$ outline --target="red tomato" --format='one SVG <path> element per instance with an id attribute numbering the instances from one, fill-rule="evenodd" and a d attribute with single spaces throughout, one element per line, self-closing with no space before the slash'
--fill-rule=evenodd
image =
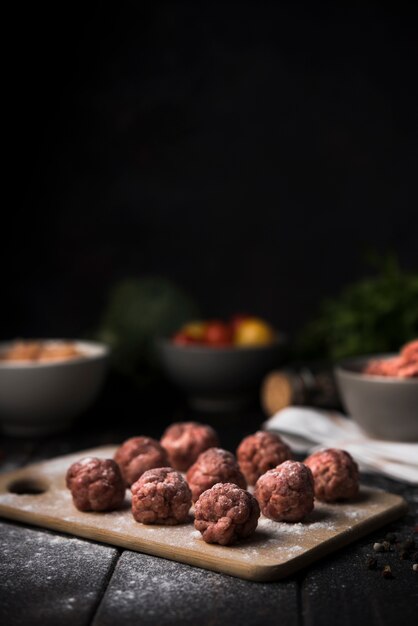
<path id="1" fill-rule="evenodd" d="M 233 339 L 233 332 L 231 326 L 221 321 L 215 320 L 208 322 L 204 338 L 205 342 L 209 345 L 215 347 L 220 347 L 232 345 Z"/>
<path id="2" fill-rule="evenodd" d="M 185 332 L 183 331 L 178 331 L 172 338 L 172 342 L 177 345 L 183 346 L 190 345 L 195 345 L 201 342 L 198 341 L 198 340 L 192 337 Z"/>

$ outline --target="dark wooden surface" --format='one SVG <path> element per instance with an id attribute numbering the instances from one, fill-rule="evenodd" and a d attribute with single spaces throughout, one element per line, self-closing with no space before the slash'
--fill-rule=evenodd
<path id="1" fill-rule="evenodd" d="M 289 626 L 338 624 L 342 626 L 354 624 L 387 625 L 416 623 L 418 604 L 418 574 L 412 571 L 412 559 L 401 560 L 396 547 L 377 557 L 380 565 L 390 564 L 394 579 L 384 579 L 380 570 L 371 571 L 366 568 L 366 557 L 375 554 L 371 546 L 391 531 L 401 540 L 414 536 L 418 548 L 418 488 L 380 477 L 362 475 L 363 482 L 403 495 L 409 503 L 409 513 L 397 522 L 326 558 L 287 580 L 276 583 L 253 583 L 154 557 L 115 548 L 7 521 L 0 521 L 0 623 L 9 626 L 70 624 L 74 626 L 152 625 L 179 624 L 185 625 L 258 624 Z M 134 415 L 128 420 L 121 420 L 118 428 L 83 421 L 70 432 L 36 441 L 20 440 L 4 437 L 0 439 L 0 469 L 4 471 L 32 462 L 106 443 L 117 443 L 130 435 L 146 433 L 158 437 L 173 415 L 163 417 Z M 223 446 L 234 449 L 241 437 L 260 426 L 263 416 L 256 411 L 245 415 L 225 416 L 211 421 L 220 430 Z"/>

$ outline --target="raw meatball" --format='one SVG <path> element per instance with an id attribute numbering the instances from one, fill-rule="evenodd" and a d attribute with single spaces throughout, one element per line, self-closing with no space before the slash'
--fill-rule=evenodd
<path id="1" fill-rule="evenodd" d="M 258 478 L 267 471 L 274 468 L 286 460 L 291 459 L 291 453 L 290 449 L 281 439 L 278 435 L 270 432 L 259 431 L 243 439 L 237 450 L 237 457 L 240 468 L 246 479 L 248 484 L 253 485 L 257 482 Z"/>
<path id="2" fill-rule="evenodd" d="M 215 447 L 220 444 L 216 433 L 210 426 L 194 422 L 181 422 L 173 424 L 166 429 L 161 440 L 161 445 L 166 449 L 171 466 L 180 471 L 186 471 L 197 459 L 200 454 L 211 447 Z"/>
<path id="3" fill-rule="evenodd" d="M 337 449 L 327 449 L 313 454 L 306 459 L 304 463 L 311 469 L 314 478 L 315 490 L 315 497 L 319 500 L 331 502 L 344 499 L 349 499 L 354 497 L 358 494 L 359 488 L 359 475 L 357 463 L 353 459 L 350 454 L 343 450 Z"/>
<path id="4" fill-rule="evenodd" d="M 363 370 L 366 374 L 404 378 L 413 378 L 418 377 L 418 340 L 413 340 L 405 345 L 401 350 L 399 355 L 390 358 L 374 359 L 368 362 Z"/>
<path id="5" fill-rule="evenodd" d="M 417 339 L 410 342 L 403 346 L 400 353 L 403 358 L 407 361 L 411 362 L 413 361 L 418 362 L 418 339 Z"/>
<path id="6" fill-rule="evenodd" d="M 87 457 L 71 465 L 66 474 L 66 484 L 72 494 L 74 504 L 81 511 L 109 511 L 117 508 L 122 504 L 125 494 L 125 485 L 119 467 L 115 461 L 111 459 L 100 459 L 91 457 Z"/>
<path id="7" fill-rule="evenodd" d="M 167 453 L 157 440 L 147 437 L 140 436 L 131 438 L 127 440 L 119 447 L 114 456 L 115 461 L 117 462 L 121 470 L 126 485 L 129 486 L 137 480 L 147 470 L 158 467 L 165 467 L 169 465 Z"/>
<path id="8" fill-rule="evenodd" d="M 190 507 L 192 503 L 190 488 L 180 473 L 168 467 L 147 470 L 131 487 L 132 495 L 132 512 L 136 521 L 146 524 L 159 524 L 174 525 L 188 521 Z"/>
<path id="9" fill-rule="evenodd" d="M 299 522 L 314 509 L 314 481 L 310 469 L 300 462 L 288 460 L 261 476 L 256 483 L 254 494 L 260 506 L 262 513 L 267 517 L 275 521 L 294 522 Z"/>
<path id="10" fill-rule="evenodd" d="M 259 506 L 255 498 L 248 492 L 231 483 L 217 483 L 201 495 L 195 505 L 195 528 L 200 531 L 205 542 L 210 543 L 217 543 L 223 545 L 229 545 L 252 534 L 256 529 L 260 512 Z"/>
<path id="11" fill-rule="evenodd" d="M 233 483 L 244 489 L 246 488 L 246 481 L 233 454 L 220 448 L 212 448 L 200 454 L 196 462 L 189 468 L 186 478 L 192 492 L 193 503 L 195 502 L 203 492 L 217 483 Z"/>

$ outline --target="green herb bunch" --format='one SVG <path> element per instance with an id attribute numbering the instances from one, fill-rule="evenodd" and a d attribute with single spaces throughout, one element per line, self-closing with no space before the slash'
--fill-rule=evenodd
<path id="1" fill-rule="evenodd" d="M 298 344 L 298 351 L 306 358 L 321 358 L 335 360 L 356 355 L 397 351 L 406 342 L 418 337 L 418 274 L 403 272 L 395 256 L 391 255 L 373 263 L 378 266 L 377 274 L 347 286 L 337 298 L 324 300 L 320 308 L 318 317 L 308 324 L 301 333 Z"/>

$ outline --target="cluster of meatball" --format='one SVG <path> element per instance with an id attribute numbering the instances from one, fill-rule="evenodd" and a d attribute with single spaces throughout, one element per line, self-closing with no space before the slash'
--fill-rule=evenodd
<path id="1" fill-rule="evenodd" d="M 276 521 L 287 522 L 300 522 L 314 509 L 314 499 L 326 502 L 335 502 L 351 499 L 357 496 L 359 489 L 359 477 L 358 466 L 349 453 L 339 449 L 327 449 L 310 455 L 303 463 L 289 460 L 285 461 L 273 469 L 269 470 L 257 480 L 254 493 L 259 503 L 262 513 L 267 517 Z"/>
<path id="2" fill-rule="evenodd" d="M 149 437 L 140 436 L 129 438 L 117 450 L 113 459 L 86 458 L 75 463 L 67 470 L 66 483 L 72 494 L 74 504 L 80 511 L 111 511 L 120 507 L 124 500 L 126 488 L 130 488 L 132 495 L 132 512 L 135 520 L 147 524 L 178 524 L 188 521 L 192 500 L 192 488 L 194 494 L 196 489 L 192 482 L 190 487 L 180 472 L 189 469 L 203 452 L 219 444 L 218 436 L 210 426 L 193 422 L 172 424 L 164 433 L 161 442 Z M 209 487 L 216 482 L 235 479 L 233 473 L 221 469 L 213 474 L 213 479 Z M 235 471 L 240 474 L 238 466 Z M 225 451 L 225 455 L 231 455 Z"/>
<path id="3" fill-rule="evenodd" d="M 330 502 L 356 497 L 359 487 L 358 466 L 349 454 L 343 450 L 329 449 L 313 454 L 302 463 L 292 460 L 290 448 L 276 434 L 260 431 L 246 437 L 238 447 L 236 456 L 220 447 L 217 433 L 209 426 L 195 422 L 172 424 L 164 433 L 160 441 L 147 437 L 134 437 L 127 440 L 117 449 L 113 459 L 85 458 L 72 465 L 67 472 L 66 483 L 71 492 L 75 506 L 82 511 L 109 511 L 119 508 L 124 500 L 126 487 L 130 488 L 132 496 L 132 513 L 135 520 L 141 523 L 174 525 L 189 522 L 192 503 L 194 503 L 194 524 L 206 542 L 229 545 L 249 536 L 256 530 L 260 513 L 273 520 L 284 522 L 300 522 L 314 509 L 314 499 Z M 254 496 L 247 490 L 247 485 L 254 485 Z M 180 472 L 186 472 L 185 478 Z"/>

